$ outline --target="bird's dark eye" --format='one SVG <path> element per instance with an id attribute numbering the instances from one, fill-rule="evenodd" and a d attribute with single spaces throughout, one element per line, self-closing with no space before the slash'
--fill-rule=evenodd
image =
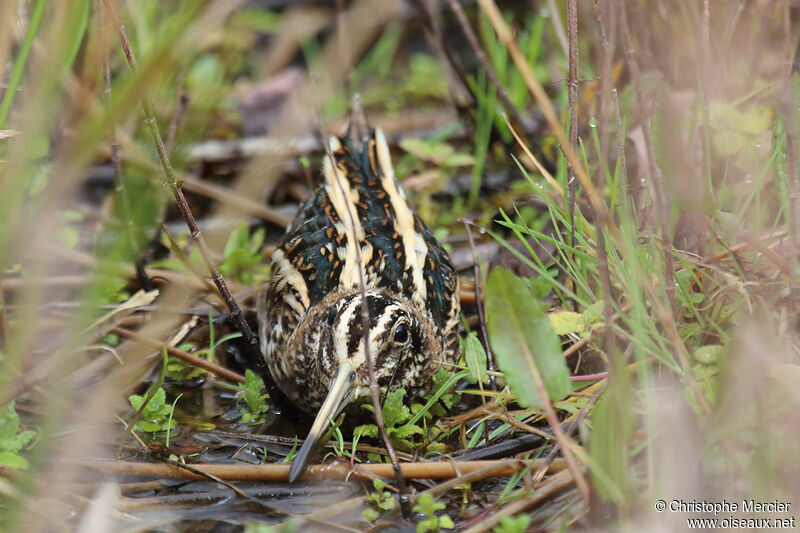
<path id="1" fill-rule="evenodd" d="M 405 323 L 401 323 L 396 329 L 394 335 L 394 342 L 398 344 L 404 344 L 408 341 L 409 335 L 408 328 Z"/>
<path id="2" fill-rule="evenodd" d="M 330 310 L 327 317 L 327 322 L 328 326 L 333 326 L 337 314 L 337 310 L 336 307 L 334 307 L 330 309 Z"/>

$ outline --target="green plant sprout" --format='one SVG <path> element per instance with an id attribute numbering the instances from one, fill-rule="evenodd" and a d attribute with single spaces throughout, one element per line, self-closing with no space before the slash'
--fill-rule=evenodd
<path id="1" fill-rule="evenodd" d="M 371 492 L 366 499 L 369 506 L 362 514 L 362 517 L 369 522 L 375 522 L 379 517 L 381 513 L 395 508 L 396 503 L 391 494 L 388 490 L 384 490 L 387 484 L 380 478 L 372 479 L 375 492 Z"/>
<path id="2" fill-rule="evenodd" d="M 206 375 L 207 371 L 177 357 L 170 355 L 167 364 L 167 377 L 174 380 L 179 381 L 194 379 Z M 226 342 L 238 338 L 242 336 L 241 332 L 234 332 L 217 339 L 212 310 L 209 309 L 208 316 L 209 338 L 209 344 L 207 348 L 197 350 L 196 355 L 205 359 L 211 362 L 216 362 L 216 351 Z M 185 351 L 190 351 L 195 346 L 190 343 L 184 343 L 179 348 Z"/>
<path id="3" fill-rule="evenodd" d="M 493 528 L 493 533 L 524 533 L 530 524 L 531 518 L 528 514 L 521 514 L 513 517 L 509 516 L 503 517 L 499 525 Z"/>
<path id="4" fill-rule="evenodd" d="M 30 465 L 28 461 L 19 454 L 37 434 L 34 430 L 19 431 L 20 421 L 14 405 L 15 401 L 11 401 L 4 407 L 0 411 L 0 464 L 22 470 L 27 469 Z"/>
<path id="5" fill-rule="evenodd" d="M 413 450 L 414 446 L 412 439 L 413 435 L 419 435 L 425 433 L 422 427 L 410 422 L 412 415 L 410 408 L 403 404 L 403 400 L 406 390 L 398 389 L 387 394 L 382 408 L 382 415 L 387 433 L 393 444 L 399 449 L 405 451 Z M 357 427 L 355 431 L 360 430 L 364 436 L 378 438 L 378 427 L 374 424 L 366 424 Z M 361 406 L 368 410 L 373 411 L 371 404 Z"/>
<path id="6" fill-rule="evenodd" d="M 174 410 L 176 405 L 178 401 L 184 394 L 178 394 L 174 400 L 170 407 L 168 420 L 167 421 L 167 425 L 165 442 L 165 446 L 169 449 L 170 438 L 172 426 Z"/>
<path id="7" fill-rule="evenodd" d="M 166 403 L 166 394 L 163 388 L 160 386 L 150 400 L 144 406 L 146 396 L 134 395 L 129 396 L 129 401 L 133 408 L 137 410 L 141 410 L 141 414 L 138 420 L 134 426 L 134 429 L 142 432 L 151 433 L 166 431 L 173 428 L 177 425 L 176 421 L 172 420 L 173 406 Z"/>
<path id="8" fill-rule="evenodd" d="M 264 228 L 260 228 L 255 231 L 251 235 L 247 226 L 244 222 L 240 222 L 231 233 L 223 250 L 224 259 L 219 268 L 223 275 L 238 282 L 256 286 L 268 280 L 269 266 L 264 261 L 260 251 L 266 235 Z"/>
<path id="9" fill-rule="evenodd" d="M 298 449 L 298 440 L 296 436 L 292 447 L 286 457 L 281 462 L 285 464 L 286 463 L 291 463 L 294 459 L 297 453 Z"/>
<path id="10" fill-rule="evenodd" d="M 263 379 L 248 368 L 245 372 L 245 382 L 241 389 L 239 396 L 240 410 L 242 414 L 241 422 L 247 424 L 252 423 L 259 424 L 264 422 L 269 411 L 269 405 L 267 401 L 269 395 L 264 392 L 264 386 Z"/>
<path id="11" fill-rule="evenodd" d="M 425 492 L 420 495 L 417 504 L 411 509 L 415 512 L 421 513 L 427 517 L 417 523 L 416 533 L 436 532 L 442 529 L 454 529 L 455 525 L 453 521 L 448 515 L 444 514 L 437 516 L 435 512 L 445 510 L 445 504 L 436 501 L 429 492 Z"/>

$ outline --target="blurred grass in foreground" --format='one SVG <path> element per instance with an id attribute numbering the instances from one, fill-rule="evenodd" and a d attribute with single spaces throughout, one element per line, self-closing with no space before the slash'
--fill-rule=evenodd
<path id="1" fill-rule="evenodd" d="M 783 7 L 766 3 L 736 11 L 733 1 L 713 6 L 708 43 L 703 42 L 702 14 L 694 2 L 678 2 L 669 17 L 658 4 L 627 1 L 646 110 L 637 114 L 636 84 L 616 33 L 618 11 L 605 11 L 614 51 L 602 45 L 591 5 L 581 7 L 580 74 L 582 80 L 578 151 L 610 214 L 601 255 L 598 219 L 580 192 L 572 228 L 566 198 L 557 193 L 513 142 L 490 82 L 480 73 L 466 81 L 477 97 L 468 149 L 455 150 L 443 139 L 404 147 L 411 155 L 397 164 L 409 174 L 437 164 L 445 182 L 464 164 L 472 164 L 470 192 L 452 200 L 451 211 L 492 219 L 495 206 L 503 207 L 494 236 L 537 275 L 527 284 L 561 310 L 574 308 L 584 321 L 559 333 L 571 341 L 587 340 L 585 354 L 602 358 L 611 377 L 554 401 L 555 407 L 575 419 L 582 409 L 588 412 L 581 434 L 589 444 L 572 450 L 588 467 L 598 497 L 615 505 L 621 525 L 683 520 L 684 515 L 652 514 L 656 499 L 742 499 L 796 501 L 800 471 L 797 247 L 797 161 L 799 82 L 786 86 L 794 33 L 785 34 Z M 234 6 L 226 2 L 126 2 L 120 5 L 139 63 L 135 74 L 126 69 L 113 24 L 89 1 L 36 1 L 0 4 L 0 65 L 9 65 L 0 111 L 0 167 L 0 266 L 3 272 L 1 388 L 6 459 L 35 475 L 1 485 L 0 525 L 40 530 L 82 505 L 70 500 L 82 472 L 75 459 L 107 456 L 121 433 L 113 416 L 126 410 L 126 399 L 158 359 L 149 348 L 128 342 L 116 350 L 124 365 L 94 344 L 92 322 L 126 297 L 130 271 L 170 205 L 151 142 L 141 124 L 140 95 L 151 96 L 164 133 L 178 104 L 181 78 L 195 99 L 172 151 L 173 164 L 185 171 L 184 145 L 214 136 L 236 136 L 236 129 L 215 129 L 233 106 L 227 87 L 243 76 L 268 77 L 280 58 L 257 62 L 246 54 L 258 31 L 286 37 L 289 17 L 304 21 L 301 54 L 324 74 L 308 85 L 324 118 L 342 113 L 348 99 L 338 88 L 348 75 L 329 59 L 338 53 L 336 42 L 316 40 L 322 19 L 299 8 L 276 14 L 249 7 L 228 17 Z M 348 77 L 351 84 L 364 90 L 364 102 L 401 112 L 414 99 L 437 103 L 447 95 L 432 55 L 399 56 L 402 28 L 394 21 L 373 44 L 365 36 L 360 48 L 370 50 Z M 525 56 L 566 117 L 565 58 L 555 44 L 552 17 L 508 12 Z M 74 203 L 90 165 L 105 159 L 114 133 L 126 160 L 115 192 L 97 212 L 75 212 Z M 533 99 L 483 13 L 472 12 L 486 55 L 518 109 L 529 112 Z M 158 309 L 142 330 L 151 337 L 167 338 L 182 321 L 170 309 L 190 307 L 192 290 L 175 283 L 159 296 Z M 485 168 L 509 164 L 518 166 L 528 182 L 515 184 L 510 196 L 520 204 L 534 197 L 543 211 L 479 194 Z M 543 159 L 563 190 L 568 186 L 567 164 L 552 135 L 541 135 L 530 149 Z M 276 172 L 268 155 L 250 162 L 237 186 L 245 197 L 255 192 L 252 182 Z M 67 285 L 69 274 L 81 278 L 77 305 L 55 319 L 42 313 L 75 293 Z M 660 208 L 667 209 L 673 253 L 667 257 L 656 219 Z M 610 52 L 619 104 L 597 79 L 613 78 L 601 58 Z M 452 223 L 445 208 L 433 208 L 429 192 L 417 193 L 428 214 Z M 107 57 L 112 73 L 110 95 L 105 99 L 102 72 Z M 433 148 L 462 158 L 450 165 L 437 161 Z M 252 249 L 239 265 L 228 265 L 235 276 L 256 258 Z M 391 67 L 402 60 L 408 74 L 399 84 Z M 37 434 L 21 433 L 12 407 Z M 661 206 L 655 176 L 660 174 L 668 205 Z M 238 221 L 229 208 L 222 217 L 230 230 Z M 222 254 L 226 231 L 220 229 L 216 247 Z M 549 258 L 538 252 L 543 242 L 554 249 Z M 612 291 L 602 293 L 605 268 Z M 675 275 L 672 287 L 665 281 L 665 267 Z M 68 250 L 86 252 L 78 261 Z"/>

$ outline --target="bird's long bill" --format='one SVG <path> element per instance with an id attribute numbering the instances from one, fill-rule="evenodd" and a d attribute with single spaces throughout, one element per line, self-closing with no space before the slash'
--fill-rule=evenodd
<path id="1" fill-rule="evenodd" d="M 305 441 L 291 464 L 289 475 L 289 483 L 294 482 L 305 470 L 310 459 L 313 455 L 325 433 L 328 426 L 351 401 L 356 382 L 356 369 L 348 362 L 344 362 L 340 366 L 332 382 L 330 389 Z"/>

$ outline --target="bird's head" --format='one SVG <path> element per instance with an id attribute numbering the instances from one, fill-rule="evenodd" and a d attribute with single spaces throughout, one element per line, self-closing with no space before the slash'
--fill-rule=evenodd
<path id="1" fill-rule="evenodd" d="M 371 358 L 378 387 L 416 389 L 419 395 L 430 383 L 430 375 L 438 365 L 435 361 L 443 360 L 443 344 L 432 323 L 415 304 L 401 296 L 390 295 L 379 289 L 369 289 L 363 293 L 359 291 L 342 297 L 326 298 L 308 315 L 293 336 L 298 344 L 298 352 L 310 359 L 307 368 L 316 375 L 307 377 L 310 383 L 318 383 L 328 390 L 319 390 L 315 396 L 324 400 L 305 399 L 307 408 L 320 407 L 309 434 L 293 463 L 290 472 L 290 482 L 302 473 L 329 425 L 348 405 L 368 403 L 370 397 L 367 355 Z"/>

